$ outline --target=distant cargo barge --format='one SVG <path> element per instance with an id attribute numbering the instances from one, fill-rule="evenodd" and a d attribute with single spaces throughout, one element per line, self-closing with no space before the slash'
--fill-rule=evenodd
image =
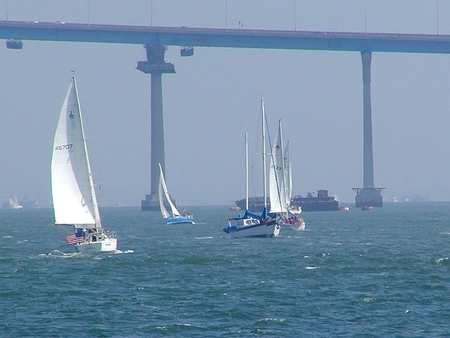
<path id="1" fill-rule="evenodd" d="M 328 190 L 317 190 L 317 196 L 313 196 L 313 193 L 308 193 L 306 197 L 302 197 L 301 195 L 294 196 L 291 200 L 291 205 L 296 206 L 300 206 L 303 211 L 339 211 L 339 202 L 333 197 L 328 195 Z"/>
<path id="2" fill-rule="evenodd" d="M 303 211 L 339 211 L 339 202 L 333 197 L 328 196 L 328 190 L 317 190 L 317 196 L 315 196 L 311 193 L 308 193 L 306 197 L 299 195 L 294 196 L 291 200 L 291 206 L 297 207 L 301 207 Z M 249 211 L 256 212 L 262 212 L 264 207 L 264 201 L 263 197 L 250 197 L 249 200 Z M 245 199 L 235 201 L 236 205 L 245 211 Z M 268 207 L 270 207 L 270 202 L 268 197 L 267 202 Z"/>

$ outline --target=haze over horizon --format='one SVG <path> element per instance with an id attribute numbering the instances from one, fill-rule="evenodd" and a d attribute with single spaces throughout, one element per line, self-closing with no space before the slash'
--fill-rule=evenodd
<path id="1" fill-rule="evenodd" d="M 260 152 L 260 97 L 264 96 L 272 137 L 281 118 L 285 142 L 289 139 L 294 177 L 294 193 L 303 195 L 322 189 L 338 195 L 341 201 L 354 203 L 352 187 L 362 187 L 362 70 L 360 52 L 294 51 L 221 48 L 196 48 L 193 57 L 181 58 L 177 47 L 168 47 L 165 58 L 174 64 L 177 74 L 163 75 L 166 170 L 166 179 L 171 193 L 180 205 L 232 205 L 234 200 L 244 197 L 243 149 L 245 132 L 249 133 L 251 154 Z M 101 206 L 139 206 L 142 198 L 150 192 L 150 77 L 135 69 L 137 61 L 146 59 L 144 47 L 139 45 L 24 41 L 23 50 L 1 49 L 0 112 L 2 117 L 0 151 L 0 201 L 5 201 L 12 192 L 20 197 L 29 196 L 45 206 L 51 205 L 50 163 L 53 138 L 61 106 L 69 84 L 72 70 L 76 73 L 84 122 L 95 183 L 103 189 L 98 189 Z M 125 2 L 116 0 L 57 1 L 3 0 L 0 4 L 0 20 L 8 20 L 189 27 L 438 34 L 450 35 L 450 1 L 331 1 L 281 0 L 275 1 L 201 0 L 190 1 L 162 0 Z M 437 201 L 450 201 L 450 154 L 448 135 L 450 98 L 448 94 L 450 59 L 449 55 L 384 53 L 372 53 L 372 110 L 375 186 L 387 188 L 383 192 L 384 202 L 411 197 Z M 261 185 L 257 179 L 251 185 L 250 195 L 261 195 Z M 251 156 L 252 168 L 259 177 L 260 156 Z"/>

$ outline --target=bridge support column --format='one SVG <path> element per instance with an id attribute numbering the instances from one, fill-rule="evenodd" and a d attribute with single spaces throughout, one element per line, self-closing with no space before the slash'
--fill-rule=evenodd
<path id="1" fill-rule="evenodd" d="M 160 163 L 164 171 L 165 169 L 164 134 L 163 113 L 162 73 L 175 73 L 174 65 L 168 62 L 164 61 L 164 56 L 166 47 L 161 45 L 154 45 L 148 44 L 145 46 L 147 54 L 147 61 L 139 61 L 136 68 L 146 74 L 151 74 L 151 185 L 150 194 L 146 195 L 144 200 L 141 201 L 141 211 L 159 210 L 158 188 L 159 178 L 159 168 L 158 163 Z"/>
<path id="2" fill-rule="evenodd" d="M 357 194 L 355 198 L 355 206 L 358 207 L 370 206 L 377 207 L 383 207 L 383 202 L 381 191 L 385 188 L 374 188 L 374 177 L 373 154 L 372 125 L 371 96 L 371 66 L 372 52 L 361 52 L 363 81 L 363 184 L 364 188 L 353 188 Z"/>

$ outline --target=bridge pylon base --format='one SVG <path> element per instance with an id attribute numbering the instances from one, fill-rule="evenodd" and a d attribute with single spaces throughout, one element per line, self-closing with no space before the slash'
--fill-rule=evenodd
<path id="1" fill-rule="evenodd" d="M 362 208 L 367 206 L 378 207 L 383 207 L 383 198 L 381 195 L 381 191 L 385 188 L 353 188 L 357 194 L 355 198 L 355 207 L 357 207 Z"/>

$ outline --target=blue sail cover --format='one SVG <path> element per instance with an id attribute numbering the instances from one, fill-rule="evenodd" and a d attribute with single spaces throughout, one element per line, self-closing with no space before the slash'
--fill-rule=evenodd
<path id="1" fill-rule="evenodd" d="M 232 220 L 236 220 L 252 218 L 260 220 L 263 219 L 270 217 L 271 218 L 276 218 L 276 213 L 270 213 L 268 212 L 266 207 L 265 206 L 263 212 L 260 214 L 261 215 L 252 213 L 247 210 L 245 212 L 243 216 L 241 217 L 232 218 Z"/>
<path id="2" fill-rule="evenodd" d="M 276 213 L 272 213 L 268 212 L 266 207 L 264 207 L 264 209 L 260 217 L 260 219 L 268 218 L 268 217 L 272 218 L 276 218 L 277 214 Z"/>

